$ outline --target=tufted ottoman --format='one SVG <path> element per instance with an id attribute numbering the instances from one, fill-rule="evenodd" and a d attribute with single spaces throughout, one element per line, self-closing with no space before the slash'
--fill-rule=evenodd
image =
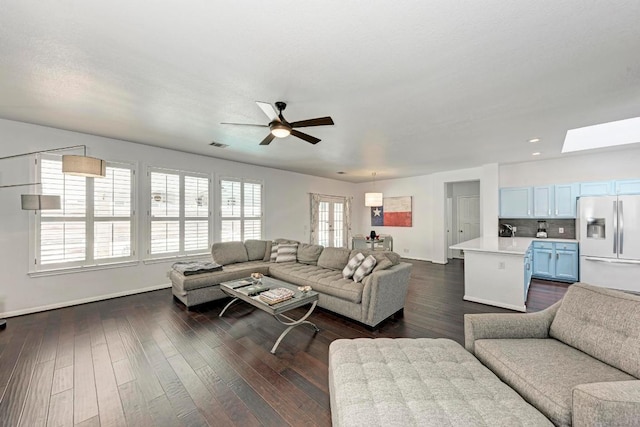
<path id="1" fill-rule="evenodd" d="M 521 426 L 552 426 L 552 423 L 508 386 L 500 381 L 498 377 L 456 342 L 446 339 L 411 339 L 407 338 L 391 339 L 384 338 L 372 339 L 360 338 L 350 340 L 342 339 L 332 342 L 329 351 L 329 383 L 333 426 Z"/>

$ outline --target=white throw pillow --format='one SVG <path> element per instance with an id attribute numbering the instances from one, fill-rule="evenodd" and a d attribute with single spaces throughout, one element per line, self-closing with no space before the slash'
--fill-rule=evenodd
<path id="1" fill-rule="evenodd" d="M 276 263 L 296 261 L 297 256 L 297 252 L 298 244 L 278 244 Z"/>
<path id="2" fill-rule="evenodd" d="M 356 270 L 361 265 L 365 258 L 362 253 L 358 253 L 348 261 L 347 265 L 343 268 L 342 274 L 344 279 L 348 279 L 352 278 Z"/>
<path id="3" fill-rule="evenodd" d="M 277 258 L 278 248 L 279 245 L 275 243 L 273 243 L 271 248 L 270 261 L 271 262 L 275 263 Z"/>
<path id="4" fill-rule="evenodd" d="M 376 263 L 376 258 L 372 255 L 368 255 L 364 260 L 357 269 L 353 276 L 353 280 L 356 282 L 361 282 L 366 276 L 372 272 L 375 267 Z"/>

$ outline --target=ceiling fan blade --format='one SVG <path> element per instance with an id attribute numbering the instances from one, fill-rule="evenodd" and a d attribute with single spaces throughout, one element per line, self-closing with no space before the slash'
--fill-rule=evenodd
<path id="1" fill-rule="evenodd" d="M 271 121 L 278 119 L 278 114 L 277 112 L 271 103 L 267 103 L 258 101 L 256 101 L 256 103 L 261 109 L 269 119 Z"/>
<path id="2" fill-rule="evenodd" d="M 291 135 L 295 136 L 308 142 L 312 144 L 316 144 L 322 140 L 312 136 L 305 133 L 300 132 L 294 129 L 292 130 L 291 131 Z"/>
<path id="3" fill-rule="evenodd" d="M 229 125 L 245 126 L 264 127 L 268 127 L 268 125 L 255 124 L 243 123 L 235 123 L 223 122 L 220 124 Z"/>
<path id="4" fill-rule="evenodd" d="M 316 126 L 329 125 L 335 125 L 331 117 L 328 116 L 326 117 L 298 121 L 290 123 L 293 128 L 304 127 Z"/>
<path id="5" fill-rule="evenodd" d="M 269 145 L 275 138 L 276 137 L 272 134 L 270 132 L 267 136 L 259 145 Z"/>

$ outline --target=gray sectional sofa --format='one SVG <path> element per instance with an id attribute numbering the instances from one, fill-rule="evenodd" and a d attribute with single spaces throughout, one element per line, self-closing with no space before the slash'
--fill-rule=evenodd
<path id="1" fill-rule="evenodd" d="M 465 314 L 465 349 L 449 339 L 358 339 L 333 341 L 329 350 L 329 381 L 333 426 L 340 426 L 546 426 L 640 426 L 640 296 L 579 283 L 570 287 L 563 300 L 541 312 L 530 314 Z"/>
<path id="2" fill-rule="evenodd" d="M 410 263 L 401 262 L 398 254 L 387 251 L 351 250 L 344 248 L 327 248 L 317 245 L 308 245 L 284 239 L 276 239 L 275 243 L 298 243 L 296 260 L 291 262 L 271 262 L 272 242 L 264 240 L 249 240 L 245 242 L 234 242 L 216 243 L 212 245 L 212 257 L 214 262 L 223 266 L 222 271 L 186 276 L 173 269 L 169 272 L 174 296 L 188 307 L 227 297 L 219 288 L 219 283 L 247 277 L 252 273 L 257 272 L 301 286 L 309 285 L 320 294 L 318 306 L 350 318 L 371 327 L 375 327 L 382 321 L 403 309 L 408 288 L 411 267 Z M 377 262 L 376 268 L 360 282 L 342 278 L 342 270 L 356 253 L 361 253 L 366 256 L 370 254 L 376 258 Z"/>
<path id="3" fill-rule="evenodd" d="M 530 314 L 477 314 L 465 316 L 465 346 L 485 365 L 558 426 L 581 426 L 640 425 L 640 296 L 584 284 L 575 284 L 569 288 L 563 300 L 541 312 Z"/>

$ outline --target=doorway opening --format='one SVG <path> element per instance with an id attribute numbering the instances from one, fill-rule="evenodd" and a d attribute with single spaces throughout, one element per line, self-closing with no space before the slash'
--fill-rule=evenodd
<path id="1" fill-rule="evenodd" d="M 452 250 L 448 248 L 453 245 L 480 237 L 480 180 L 454 182 L 446 183 L 446 199 L 445 203 L 446 207 L 447 249 L 447 259 L 455 258 L 464 259 L 464 254 L 459 250 Z"/>

